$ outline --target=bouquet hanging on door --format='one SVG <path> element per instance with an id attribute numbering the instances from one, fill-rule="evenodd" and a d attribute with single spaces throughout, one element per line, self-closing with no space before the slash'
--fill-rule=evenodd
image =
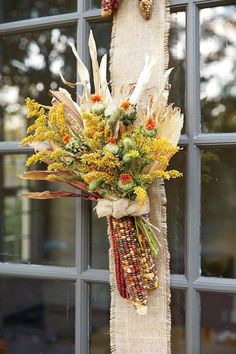
<path id="1" fill-rule="evenodd" d="M 46 107 L 29 98 L 26 99 L 28 114 L 27 118 L 33 120 L 28 129 L 28 135 L 20 144 L 34 147 L 35 153 L 26 161 L 26 166 L 41 162 L 48 164 L 47 170 L 28 171 L 19 177 L 24 179 L 43 180 L 54 182 L 64 182 L 81 192 L 64 191 L 25 193 L 23 197 L 43 199 L 66 197 L 79 197 L 97 201 L 96 209 L 98 217 L 108 217 L 111 245 L 114 252 L 117 286 L 121 296 L 130 299 L 139 313 L 145 313 L 148 300 L 148 291 L 158 286 L 157 272 L 155 259 L 159 249 L 158 234 L 159 230 L 149 221 L 149 201 L 147 190 L 154 180 L 180 177 L 181 173 L 175 170 L 166 170 L 169 160 L 179 150 L 177 146 L 183 122 L 183 118 L 179 109 L 167 104 L 164 92 L 170 70 L 165 73 L 160 91 L 151 96 L 148 104 L 143 103 L 141 98 L 155 65 L 155 59 L 146 57 L 144 67 L 136 84 L 124 84 L 117 99 L 111 96 L 107 81 L 107 54 L 103 57 L 99 67 L 95 42 L 91 32 L 89 43 L 93 72 L 94 92 L 92 94 L 89 73 L 79 56 L 73 44 L 70 45 L 77 59 L 77 68 L 83 89 L 79 105 L 73 101 L 67 90 L 61 88 L 57 91 L 51 91 L 53 98 L 51 107 Z M 72 87 L 76 86 L 62 77 L 63 82 Z"/>

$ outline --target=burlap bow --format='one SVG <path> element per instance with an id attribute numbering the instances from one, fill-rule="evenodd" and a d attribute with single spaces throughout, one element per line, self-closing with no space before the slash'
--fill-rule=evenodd
<path id="1" fill-rule="evenodd" d="M 112 216 L 117 219 L 119 219 L 125 216 L 141 216 L 149 213 L 150 209 L 149 203 L 149 199 L 147 198 L 145 203 L 142 207 L 137 201 L 131 201 L 127 198 L 123 198 L 115 201 L 113 201 L 105 199 L 99 199 L 96 207 L 96 211 L 99 218 L 107 216 Z"/>

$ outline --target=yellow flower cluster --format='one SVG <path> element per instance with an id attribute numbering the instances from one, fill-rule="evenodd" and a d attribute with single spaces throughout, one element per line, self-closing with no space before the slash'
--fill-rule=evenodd
<path id="1" fill-rule="evenodd" d="M 47 169 L 49 171 L 65 171 L 66 169 L 66 168 L 63 164 L 58 162 L 53 162 L 55 163 L 50 164 Z"/>
<path id="2" fill-rule="evenodd" d="M 84 129 L 83 133 L 84 139 L 89 146 L 93 149 L 97 149 L 102 148 L 102 145 L 103 141 L 107 140 L 111 135 L 111 129 L 108 127 L 106 127 L 106 121 L 101 118 L 101 117 L 91 113 L 83 113 L 82 116 L 84 123 Z"/>
<path id="3" fill-rule="evenodd" d="M 45 161 L 49 156 L 51 154 L 46 151 L 42 151 L 40 152 L 39 152 L 33 155 L 28 158 L 25 164 L 27 166 L 29 166 L 35 163 Z"/>
<path id="4" fill-rule="evenodd" d="M 40 104 L 33 99 L 30 99 L 29 97 L 25 99 L 26 104 L 28 113 L 27 114 L 27 118 L 31 118 L 36 117 L 39 115 L 39 110 L 40 112 L 41 108 Z"/>
<path id="5" fill-rule="evenodd" d="M 61 138 L 63 138 L 63 136 L 69 133 L 68 125 L 67 124 L 65 118 L 64 110 L 64 106 L 61 102 L 58 106 L 54 106 L 50 109 L 49 114 L 49 126 L 52 130 L 53 129 L 57 128 L 58 133 L 60 134 Z"/>
<path id="6" fill-rule="evenodd" d="M 138 151 L 134 149 L 131 149 L 126 155 L 127 158 L 131 159 L 140 157 L 140 155 Z"/>
<path id="7" fill-rule="evenodd" d="M 147 182 L 147 183 L 151 183 L 153 180 L 158 179 L 165 179 L 169 180 L 171 178 L 175 178 L 182 177 L 183 175 L 183 174 L 176 170 L 171 170 L 167 171 L 159 170 L 160 169 L 156 170 L 147 174 L 145 174 L 141 175 L 141 180 Z"/>
<path id="8" fill-rule="evenodd" d="M 134 188 L 134 194 L 136 195 L 136 199 L 140 205 L 141 206 L 143 206 L 145 203 L 147 198 L 147 194 L 146 190 L 141 187 L 140 188 L 139 186 Z"/>
<path id="9" fill-rule="evenodd" d="M 103 155 L 99 153 L 94 153 L 84 154 L 81 159 L 82 163 L 86 165 L 88 169 L 88 172 L 93 170 L 101 172 L 106 172 L 111 175 L 115 173 L 116 170 L 118 170 L 121 164 L 118 158 L 111 153 L 112 152 L 106 151 Z"/>
<path id="10" fill-rule="evenodd" d="M 88 184 L 92 181 L 96 179 L 102 180 L 106 182 L 110 182 L 111 181 L 114 179 L 112 176 L 105 172 L 93 171 L 88 173 L 84 176 L 83 177 L 84 181 Z"/>

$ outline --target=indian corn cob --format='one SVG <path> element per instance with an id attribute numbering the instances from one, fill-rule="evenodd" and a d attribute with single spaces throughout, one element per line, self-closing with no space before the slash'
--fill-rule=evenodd
<path id="1" fill-rule="evenodd" d="M 107 17 L 111 15 L 117 9 L 119 5 L 119 0 L 102 0 L 101 6 L 102 16 L 103 17 Z"/>
<path id="2" fill-rule="evenodd" d="M 154 289 L 158 287 L 157 268 L 149 244 L 141 229 L 137 230 L 134 219 L 132 216 L 116 219 L 110 216 L 109 220 L 110 230 L 114 255 L 117 287 L 121 296 L 125 298 L 129 298 L 138 310 L 141 311 L 146 308 L 148 296 L 148 290 Z"/>
<path id="3" fill-rule="evenodd" d="M 113 221 L 111 216 L 108 220 L 110 229 L 110 233 L 111 241 L 114 257 L 115 268 L 116 276 L 116 281 L 118 290 L 120 294 L 123 298 L 129 298 L 129 295 L 126 286 L 124 277 L 124 273 L 122 268 L 120 256 L 118 247 L 119 233 L 113 226 Z"/>
<path id="4" fill-rule="evenodd" d="M 153 2 L 153 0 L 139 0 L 139 4 L 140 10 L 145 20 L 149 20 L 152 12 Z"/>

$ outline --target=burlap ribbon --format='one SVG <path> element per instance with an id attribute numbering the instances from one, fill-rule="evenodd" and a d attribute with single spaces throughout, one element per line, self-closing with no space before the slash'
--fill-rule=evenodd
<path id="1" fill-rule="evenodd" d="M 165 193 L 164 188 L 160 183 L 156 183 L 149 189 L 150 213 L 150 221 L 162 231 L 157 235 L 162 246 L 159 252 L 157 260 L 159 286 L 157 290 L 151 292 L 149 298 L 148 313 L 140 319 L 140 315 L 135 311 L 131 303 L 120 296 L 116 287 L 113 252 L 110 247 L 110 268 L 111 298 L 111 319 L 110 324 L 111 352 L 118 354 L 170 354 L 170 330 L 171 326 L 169 305 L 170 297 L 169 278 L 169 255 L 166 237 L 166 228 Z M 136 81 L 143 67 L 145 54 L 157 56 L 158 63 L 146 94 L 147 99 L 149 93 L 158 89 L 162 79 L 164 71 L 168 63 L 168 53 L 166 49 L 168 36 L 169 23 L 168 18 L 169 14 L 166 5 L 166 0 L 154 0 L 153 13 L 150 21 L 145 21 L 140 14 L 138 1 L 130 0 L 121 0 L 120 7 L 113 19 L 113 30 L 111 48 L 111 63 L 110 68 L 113 94 L 117 96 L 121 86 L 128 82 L 132 83 Z"/>

